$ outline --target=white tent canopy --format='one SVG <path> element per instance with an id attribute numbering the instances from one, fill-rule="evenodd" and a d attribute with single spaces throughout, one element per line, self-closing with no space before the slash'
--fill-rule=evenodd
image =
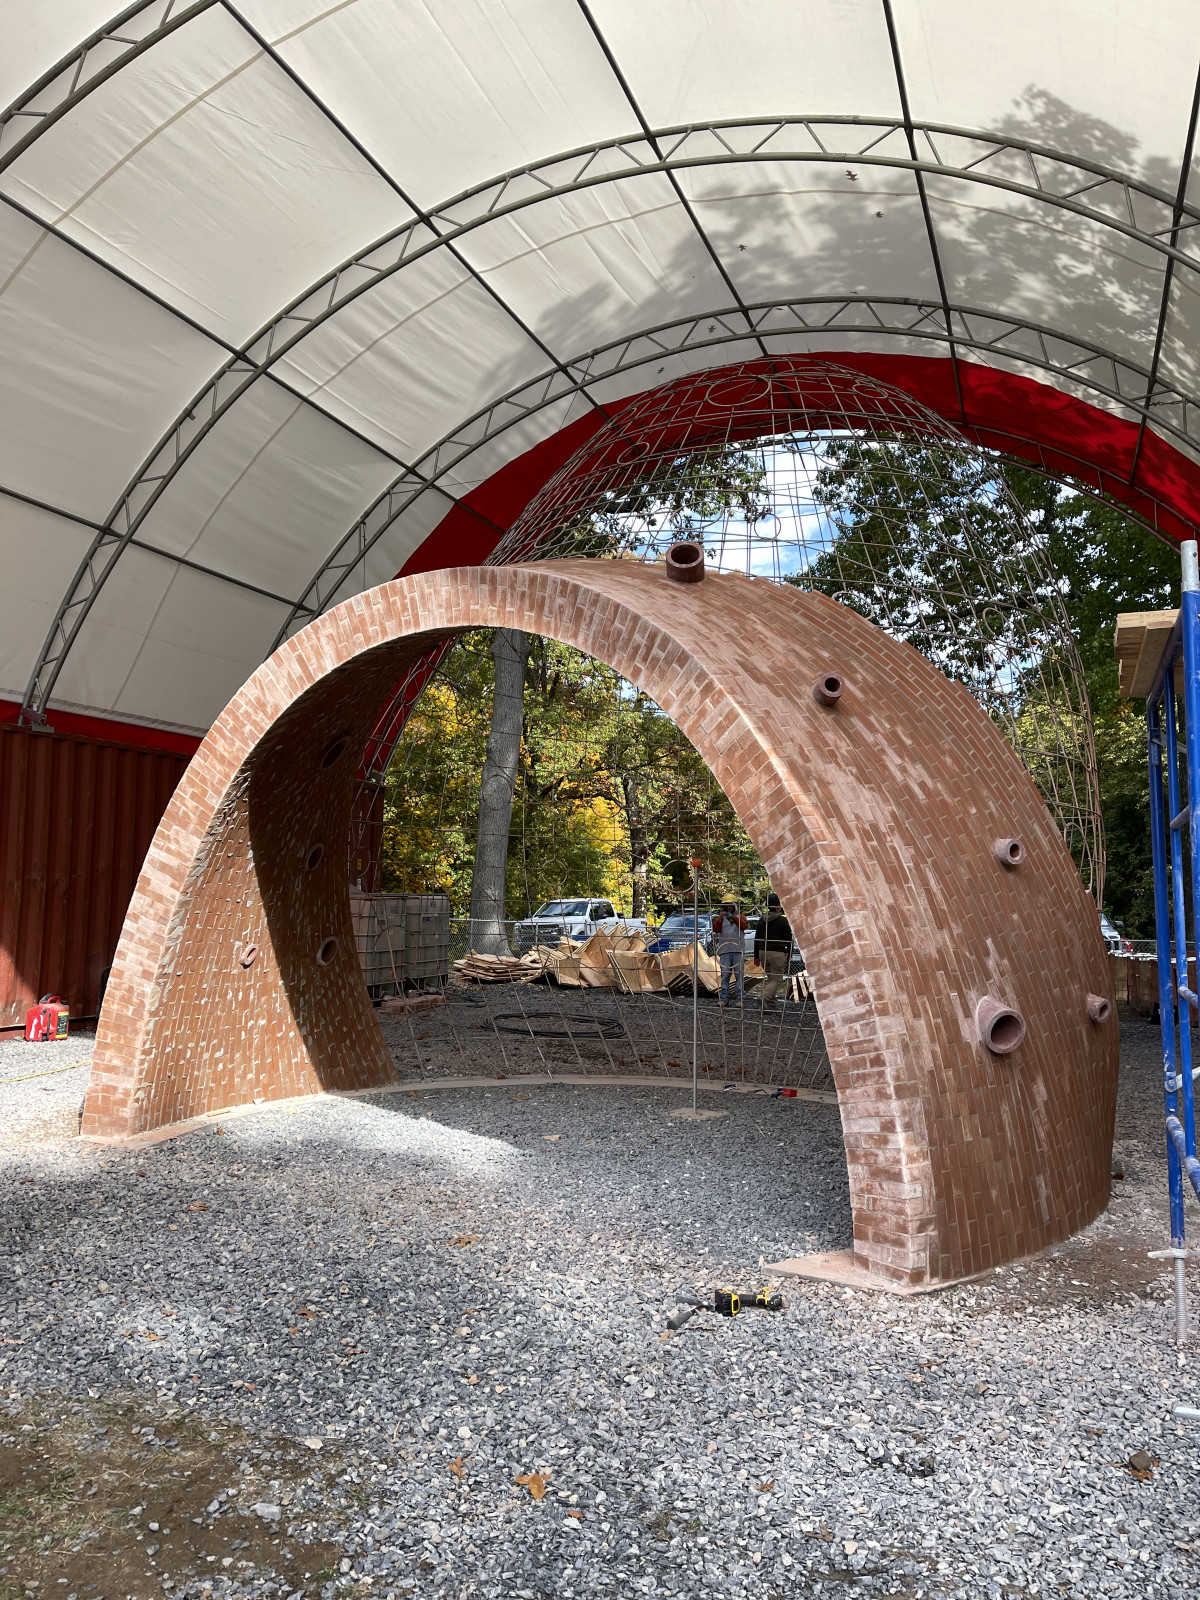
<path id="1" fill-rule="evenodd" d="M 1012 0 L 990 8 L 946 0 L 444 0 L 158 0 L 115 14 L 100 0 L 2 0 L 0 203 L 0 542 L 7 602 L 0 640 L 0 698 L 201 732 L 278 639 L 324 607 L 394 575 L 458 502 L 523 453 L 589 412 L 691 371 L 788 353 L 860 354 L 952 366 L 956 382 L 1030 380 L 1054 403 L 1067 397 L 1130 430 L 1129 481 L 1149 472 L 1146 439 L 1164 480 L 1200 464 L 1197 345 L 1200 194 L 1193 180 L 1200 10 L 1179 0 Z"/>

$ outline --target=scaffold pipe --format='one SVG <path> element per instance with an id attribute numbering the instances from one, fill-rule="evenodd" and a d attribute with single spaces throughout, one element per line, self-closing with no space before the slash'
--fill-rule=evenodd
<path id="1" fill-rule="evenodd" d="M 1178 1153 L 1180 1161 L 1189 1178 L 1198 1199 L 1200 1199 L 1200 1160 L 1187 1153 L 1185 1132 L 1177 1116 L 1167 1115 L 1167 1129 Z"/>

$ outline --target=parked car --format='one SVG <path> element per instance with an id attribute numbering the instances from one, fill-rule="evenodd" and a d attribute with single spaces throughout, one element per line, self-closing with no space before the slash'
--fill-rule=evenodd
<path id="1" fill-rule="evenodd" d="M 1105 941 L 1107 951 L 1111 955 L 1128 956 L 1133 953 L 1133 943 L 1118 930 L 1124 924 L 1116 925 L 1101 911 L 1100 916 L 1101 931 Z"/>
<path id="2" fill-rule="evenodd" d="M 654 932 L 647 944 L 647 950 L 653 953 L 679 947 L 693 941 L 693 914 L 688 911 L 671 914 Z M 700 946 L 709 954 L 713 954 L 712 915 L 706 912 L 699 912 Z M 743 938 L 746 961 L 753 959 L 755 932 L 760 918 L 758 914 L 748 914 Z"/>
<path id="3" fill-rule="evenodd" d="M 565 937 L 579 941 L 585 940 L 602 927 L 612 929 L 624 923 L 609 900 L 581 898 L 548 900 L 535 911 L 532 917 L 516 923 L 514 930 L 514 945 L 522 955 L 536 944 L 553 945 Z"/>
<path id="4" fill-rule="evenodd" d="M 654 932 L 647 942 L 647 951 L 656 953 L 691 944 L 698 931 L 701 948 L 711 955 L 712 947 L 711 916 L 702 911 L 694 921 L 691 911 L 670 914 Z"/>

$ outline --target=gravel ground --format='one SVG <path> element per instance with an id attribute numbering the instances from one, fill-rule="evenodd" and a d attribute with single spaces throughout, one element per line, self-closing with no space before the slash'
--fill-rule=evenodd
<path id="1" fill-rule="evenodd" d="M 72 1138 L 78 1133 L 79 1116 L 94 1043 L 94 1032 L 78 1032 L 65 1040 L 32 1045 L 16 1034 L 0 1035 L 0 1153 L 35 1146 L 50 1140 Z"/>
<path id="2" fill-rule="evenodd" d="M 670 1118 L 677 1093 L 601 1086 L 398 1093 L 263 1109 L 186 1137 L 130 1151 L 82 1146 L 62 1134 L 79 1110 L 75 1073 L 15 1085 L 16 1065 L 71 1065 L 42 1049 L 0 1046 L 4 1104 L 0 1447 L 14 1457 L 59 1443 L 98 1481 L 107 1462 L 98 1407 L 134 1407 L 137 1450 L 119 1520 L 101 1535 L 83 1512 L 36 1548 L 7 1531 L 0 1583 L 80 1600 L 272 1594 L 569 1597 L 587 1594 L 788 1597 L 813 1594 L 1192 1596 L 1200 1585 L 1200 1430 L 1174 1424 L 1171 1402 L 1196 1403 L 1195 1350 L 1175 1352 L 1166 1273 L 1144 1253 L 1164 1243 L 1165 1216 L 1157 1030 L 1127 1019 L 1113 1206 L 1064 1248 L 945 1294 L 907 1299 L 784 1282 L 785 1313 L 699 1318 L 664 1340 L 674 1288 L 754 1284 L 760 1260 L 845 1245 L 850 1226 L 837 1110 L 809 1102 L 707 1097 L 725 1116 L 696 1126 Z M 212 1500 L 188 1508 L 186 1549 L 145 1531 L 166 1474 L 184 1480 L 203 1470 Z M 221 1460 L 170 1470 L 170 1451 L 208 1448 Z M 124 1538 L 120 1588 L 101 1558 Z"/>

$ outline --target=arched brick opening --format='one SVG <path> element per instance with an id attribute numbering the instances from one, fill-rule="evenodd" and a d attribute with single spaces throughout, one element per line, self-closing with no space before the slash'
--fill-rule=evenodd
<path id="1" fill-rule="evenodd" d="M 884 1279 L 915 1284 L 956 1279 L 1057 1241 L 1092 1218 L 1107 1201 L 1117 1062 L 1116 1026 L 1089 1021 L 1087 995 L 1106 990 L 1106 959 L 1094 909 L 1029 778 L 975 701 L 911 650 L 823 596 L 729 575 L 676 586 L 660 567 L 614 561 L 455 569 L 395 581 L 343 603 L 286 644 L 241 689 L 203 742 L 158 829 L 130 908 L 109 985 L 84 1112 L 85 1136 L 124 1137 L 250 1101 L 388 1084 L 394 1075 L 357 968 L 349 916 L 344 848 L 357 761 L 384 693 L 424 651 L 468 627 L 506 626 L 550 636 L 599 658 L 648 691 L 700 751 L 737 810 L 804 943 L 839 1095 L 849 1170 L 857 1263 Z M 1022 1012 L 1029 1031 L 1014 1051 L 995 1055 L 980 1044 L 976 1009 L 989 996 Z M 835 706 L 818 704 L 813 685 L 831 671 L 847 682 Z M 1001 864 L 997 839 L 1022 840 L 1022 864 Z M 712 648 L 717 632 L 746 641 L 736 658 Z"/>

